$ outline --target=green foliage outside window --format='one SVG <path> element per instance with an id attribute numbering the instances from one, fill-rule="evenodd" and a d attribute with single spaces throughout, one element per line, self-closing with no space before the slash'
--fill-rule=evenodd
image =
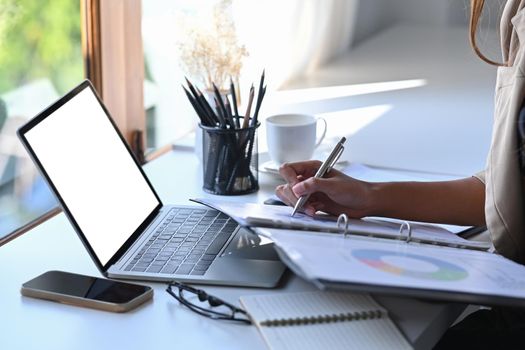
<path id="1" fill-rule="evenodd" d="M 75 85 L 83 78 L 81 44 L 80 21 L 80 0 L 0 0 L 0 94 L 16 88 L 40 78 L 49 78 L 59 93 L 63 93 Z"/>

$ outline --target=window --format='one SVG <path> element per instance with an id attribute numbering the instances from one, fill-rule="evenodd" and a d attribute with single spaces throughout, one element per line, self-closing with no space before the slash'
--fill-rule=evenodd
<path id="1" fill-rule="evenodd" d="M 169 1 L 165 0 L 142 0 L 142 37 L 144 50 L 145 72 L 144 93 L 148 140 L 148 148 L 155 148 L 161 147 L 183 137 L 195 128 L 197 122 L 195 114 L 181 87 L 186 74 L 179 59 L 178 46 L 185 35 L 184 28 L 184 19 L 193 19 L 208 13 L 217 1 L 213 0 L 194 1 L 182 0 Z"/>
<path id="2" fill-rule="evenodd" d="M 16 137 L 16 129 L 83 79 L 83 65 L 81 48 L 80 7 L 79 1 L 63 0 L 0 0 L 0 224 L 0 243 L 9 234 L 25 225 L 31 225 L 33 220 L 58 212 L 55 200 Z"/>

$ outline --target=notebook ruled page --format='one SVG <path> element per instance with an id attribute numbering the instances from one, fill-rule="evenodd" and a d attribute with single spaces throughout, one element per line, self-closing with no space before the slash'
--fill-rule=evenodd
<path id="1" fill-rule="evenodd" d="M 241 303 L 251 316 L 270 349 L 318 349 L 322 348 L 331 349 L 410 349 L 411 347 L 392 321 L 388 318 L 387 311 L 376 302 L 368 294 L 358 294 L 318 291 L 312 292 L 288 293 L 241 297 Z M 330 319 L 331 322 L 315 323 L 321 318 Z"/>
<path id="2" fill-rule="evenodd" d="M 269 348 L 273 350 L 299 350 L 328 349 L 332 350 L 355 349 L 413 349 L 390 319 L 386 318 L 376 319 L 318 324 L 294 326 L 272 327 L 262 327 L 260 331 Z"/>

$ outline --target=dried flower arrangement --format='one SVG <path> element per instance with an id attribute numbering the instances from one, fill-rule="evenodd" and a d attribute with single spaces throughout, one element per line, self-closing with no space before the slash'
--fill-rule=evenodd
<path id="1" fill-rule="evenodd" d="M 185 20 L 186 34 L 183 40 L 178 45 L 181 62 L 186 73 L 202 82 L 207 90 L 213 90 L 213 83 L 222 90 L 226 90 L 231 78 L 238 82 L 243 58 L 247 56 L 248 52 L 244 46 L 239 44 L 234 23 L 231 14 L 231 8 L 232 0 L 220 0 L 214 7 L 211 20 L 206 23 L 202 23 L 193 17 Z"/>

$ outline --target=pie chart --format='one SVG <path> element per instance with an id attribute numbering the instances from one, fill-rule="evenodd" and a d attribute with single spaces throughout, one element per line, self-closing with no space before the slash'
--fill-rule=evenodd
<path id="1" fill-rule="evenodd" d="M 427 280 L 446 281 L 456 281 L 464 279 L 468 276 L 468 272 L 463 268 L 455 264 L 439 259 L 422 255 L 375 249 L 357 249 L 352 251 L 352 256 L 361 262 L 375 269 L 395 275 Z"/>

